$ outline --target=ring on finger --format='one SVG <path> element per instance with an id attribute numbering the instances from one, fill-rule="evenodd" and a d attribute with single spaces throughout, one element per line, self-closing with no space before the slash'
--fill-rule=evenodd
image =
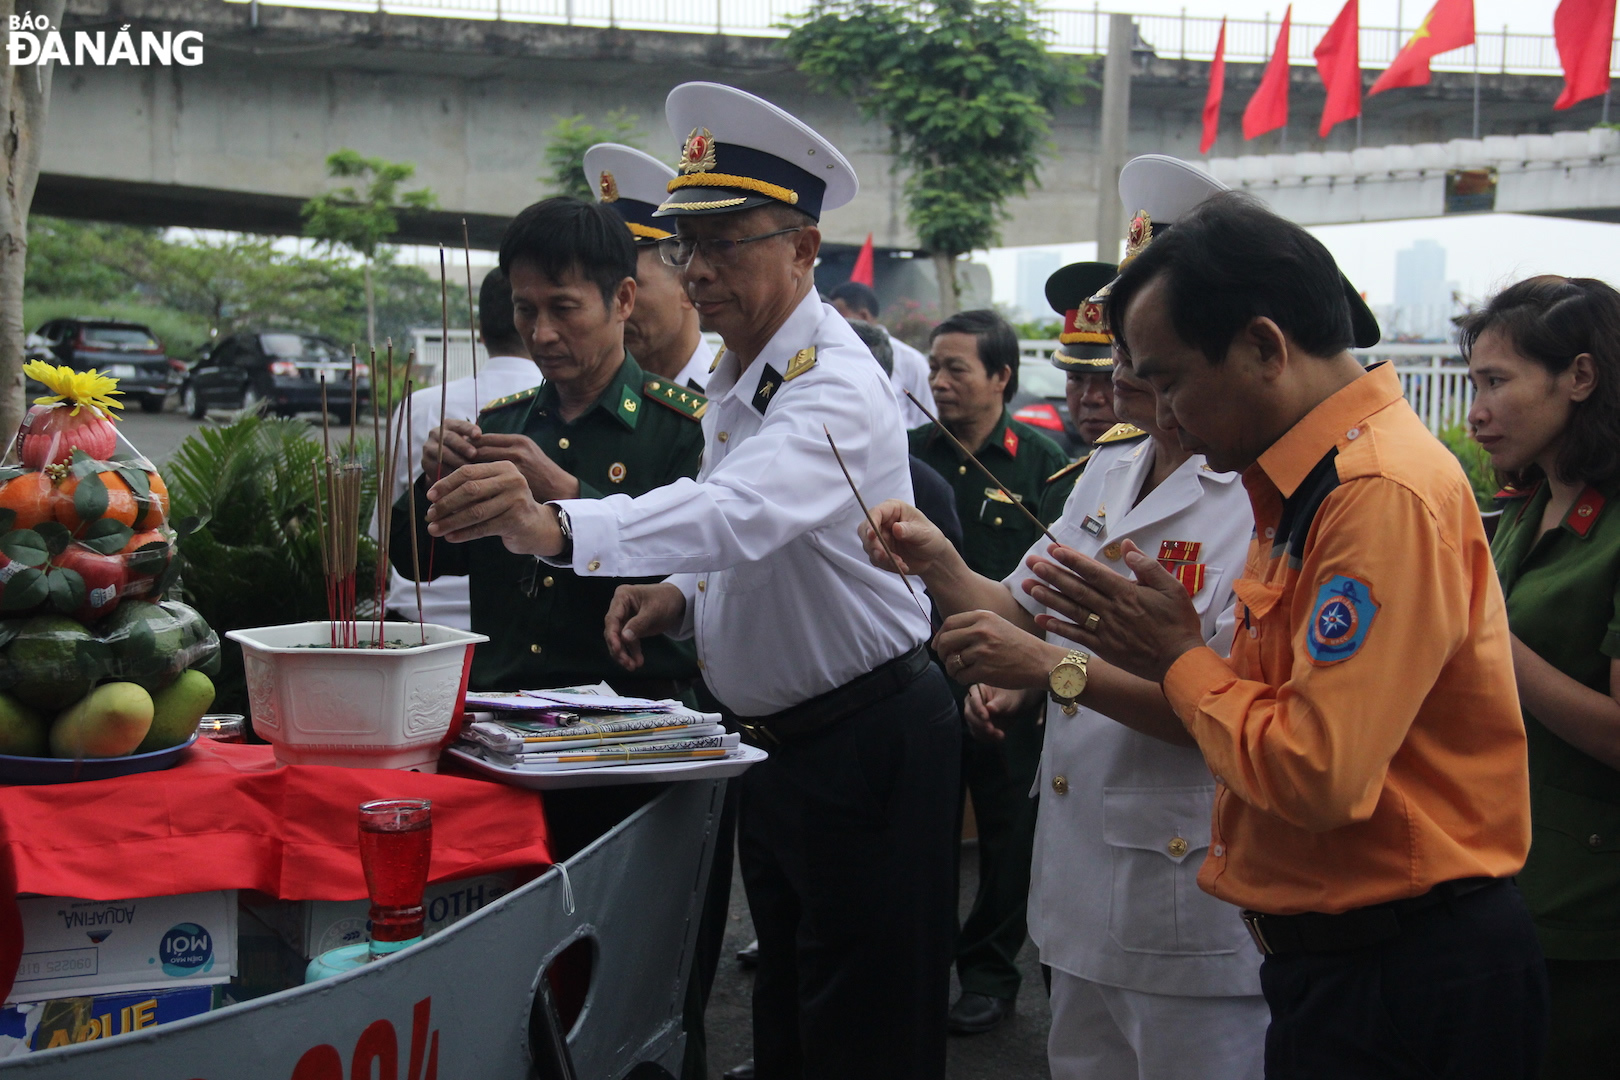
<path id="1" fill-rule="evenodd" d="M 1093 612 L 1086 617 L 1083 624 L 1083 629 L 1089 633 L 1095 633 L 1101 624 L 1101 618 L 1099 614 Z"/>

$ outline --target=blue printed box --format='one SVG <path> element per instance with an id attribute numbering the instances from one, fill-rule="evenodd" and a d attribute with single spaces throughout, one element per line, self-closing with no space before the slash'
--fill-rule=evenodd
<path id="1" fill-rule="evenodd" d="M 141 1030 L 211 1011 L 216 990 L 211 986 L 201 985 L 179 989 L 140 991 L 92 996 L 62 998 L 9 1005 L 0 1010 L 0 1058 L 14 1057 L 29 1052 L 90 1041 Z"/>

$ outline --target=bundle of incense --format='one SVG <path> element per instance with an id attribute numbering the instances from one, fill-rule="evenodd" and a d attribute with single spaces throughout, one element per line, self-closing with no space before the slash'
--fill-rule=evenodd
<path id="1" fill-rule="evenodd" d="M 557 772 L 622 765 L 644 765 L 675 761 L 721 759 L 738 752 L 739 738 L 733 734 L 700 738 L 618 745 L 584 750 L 522 755 L 518 757 L 494 754 L 484 750 L 481 755 L 492 764 L 523 772 Z"/>
<path id="2" fill-rule="evenodd" d="M 393 350 L 391 340 L 387 343 L 386 360 L 388 374 L 385 380 L 386 397 L 380 408 L 375 388 L 372 397 L 373 415 L 375 500 L 378 518 L 378 546 L 375 584 L 376 620 L 373 647 L 384 648 L 384 621 L 390 575 L 392 534 L 390 524 L 394 488 L 399 474 L 401 441 L 409 453 L 409 397 L 413 386 L 408 372 L 415 359 L 414 349 L 407 352 L 407 375 L 403 390 L 403 408 L 396 410 L 393 392 Z M 413 526 L 413 577 L 418 577 L 415 544 L 415 530 Z M 422 622 L 420 585 L 418 581 L 417 590 L 418 624 Z M 412 493 L 411 508 L 414 523 L 414 488 L 407 484 Z M 418 632 L 425 644 L 425 629 Z"/>
<path id="3" fill-rule="evenodd" d="M 628 735 L 593 734 L 576 729 L 562 729 L 550 737 L 530 736 L 514 743 L 505 732 L 493 732 L 474 723 L 466 730 L 465 738 L 496 754 L 519 755 L 555 752 L 566 749 L 664 741 L 725 735 L 725 728 L 718 724 L 693 725 L 687 728 L 664 728 Z"/>
<path id="4" fill-rule="evenodd" d="M 323 574 L 330 622 L 332 647 L 358 648 L 356 617 L 356 574 L 364 468 L 356 461 L 336 462 L 331 455 L 326 381 L 323 374 L 321 380 L 324 469 L 312 463 L 314 470 L 318 540 L 321 546 Z"/>

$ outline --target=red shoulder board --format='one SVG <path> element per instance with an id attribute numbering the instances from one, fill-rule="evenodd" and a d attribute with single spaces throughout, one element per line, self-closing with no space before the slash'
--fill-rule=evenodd
<path id="1" fill-rule="evenodd" d="M 1577 500 L 1566 519 L 1565 524 L 1583 538 L 1587 535 L 1606 502 L 1604 496 L 1592 488 L 1587 488 Z"/>
<path id="2" fill-rule="evenodd" d="M 1010 427 L 1005 429 L 1002 444 L 1007 453 L 1015 458 L 1018 450 L 1019 440 L 1018 435 Z"/>

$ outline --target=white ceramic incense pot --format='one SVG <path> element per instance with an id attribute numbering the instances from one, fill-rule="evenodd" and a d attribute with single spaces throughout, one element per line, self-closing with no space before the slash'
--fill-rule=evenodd
<path id="1" fill-rule="evenodd" d="M 462 707 L 474 645 L 490 640 L 487 636 L 433 624 L 383 623 L 384 640 L 411 643 L 397 648 L 332 648 L 330 621 L 317 621 L 226 632 L 242 646 L 252 722 L 256 734 L 273 745 L 278 762 L 287 763 L 436 771 L 440 749 Z M 427 644 L 415 644 L 425 634 Z"/>

